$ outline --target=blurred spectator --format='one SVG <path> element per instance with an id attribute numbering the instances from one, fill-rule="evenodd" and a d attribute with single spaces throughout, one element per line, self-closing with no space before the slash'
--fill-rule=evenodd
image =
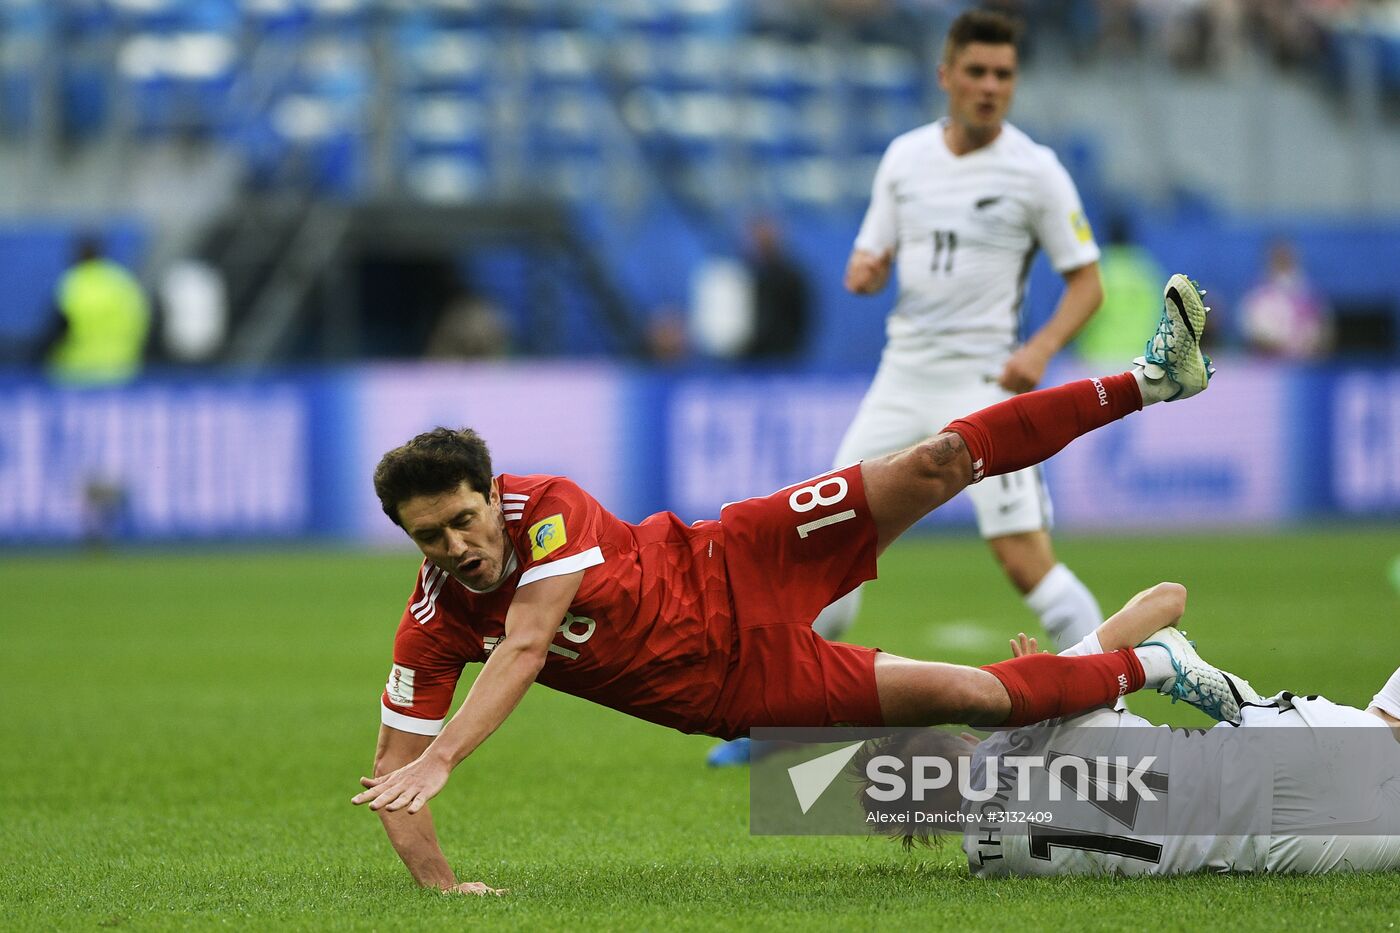
<path id="1" fill-rule="evenodd" d="M 140 371 L 151 321 L 148 300 L 136 278 L 119 264 L 105 257 L 101 242 L 95 237 L 85 235 L 78 240 L 74 262 L 58 283 L 55 296 L 56 310 L 52 325 L 40 343 L 40 355 L 54 378 L 64 383 L 97 385 L 126 382 Z"/>
<path id="2" fill-rule="evenodd" d="M 689 335 L 694 346 L 708 356 L 731 359 L 741 357 L 753 341 L 755 315 L 753 311 L 754 291 L 751 275 L 744 264 L 730 257 L 709 257 L 696 267 L 691 278 Z"/>
<path id="3" fill-rule="evenodd" d="M 78 240 L 74 262 L 57 284 L 54 321 L 41 346 L 41 355 L 54 379 L 71 385 L 98 386 L 124 383 L 140 372 L 151 321 L 148 301 L 138 281 L 127 269 L 105 257 L 102 244 L 95 236 L 85 235 Z M 129 497 L 123 479 L 97 466 L 82 475 L 84 509 L 82 518 L 85 544 L 97 548 L 105 547 L 115 535 Z"/>
<path id="4" fill-rule="evenodd" d="M 1104 52 L 1113 58 L 1131 58 L 1139 53 L 1143 45 L 1145 25 L 1140 7 L 1136 0 L 1099 0 L 1098 6 L 1099 44 Z M 1092 19 L 1084 28 L 1085 32 L 1092 32 Z"/>
<path id="5" fill-rule="evenodd" d="M 1143 352 L 1143 335 L 1151 333 L 1160 310 L 1162 286 L 1167 274 L 1150 253 L 1135 242 L 1129 220 L 1119 214 L 1111 219 L 1108 226 L 1108 241 L 1100 261 L 1100 272 L 1105 297 L 1097 313 L 1092 316 L 1076 338 L 1075 348 L 1079 356 L 1086 361 L 1109 362 L 1132 358 Z"/>
<path id="6" fill-rule="evenodd" d="M 1271 245 L 1265 279 L 1247 293 L 1242 304 L 1243 329 L 1246 340 L 1253 351 L 1268 355 L 1293 359 L 1312 359 L 1326 355 L 1332 347 L 1332 330 L 1331 311 L 1324 297 L 1307 281 L 1291 244 L 1281 240 Z"/>
<path id="7" fill-rule="evenodd" d="M 1319 61 L 1323 46 L 1323 32 L 1318 17 L 1320 10 L 1315 6 L 1292 0 L 1285 2 L 1278 0 L 1247 0 L 1247 34 L 1254 36 L 1273 62 L 1281 68 L 1292 68 Z"/>
<path id="8" fill-rule="evenodd" d="M 664 364 L 673 364 L 684 360 L 689 352 L 689 342 L 687 334 L 684 310 L 673 306 L 663 306 L 652 313 L 646 335 L 648 352 L 651 359 Z"/>
<path id="9" fill-rule="evenodd" d="M 213 359 L 223 347 L 227 337 L 229 315 L 227 289 L 221 274 L 209 263 L 188 257 L 173 263 L 160 280 L 159 293 L 161 313 L 160 342 L 166 358 L 175 362 L 189 364 L 207 362 Z"/>
<path id="10" fill-rule="evenodd" d="M 431 359 L 487 359 L 505 356 L 509 348 L 509 335 L 502 313 L 495 304 L 466 285 L 456 270 L 444 263 L 444 292 L 448 295 L 427 342 L 425 353 Z"/>
<path id="11" fill-rule="evenodd" d="M 770 220 L 760 219 L 750 225 L 751 253 L 748 266 L 753 288 L 753 327 L 741 356 L 752 359 L 792 358 L 800 354 L 806 345 L 810 322 L 810 291 L 806 273 L 785 253 L 777 225 Z"/>

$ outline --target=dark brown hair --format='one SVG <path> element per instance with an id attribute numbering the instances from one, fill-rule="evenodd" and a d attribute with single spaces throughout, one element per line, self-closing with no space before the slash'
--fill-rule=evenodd
<path id="1" fill-rule="evenodd" d="M 971 9 L 958 16 L 950 26 L 944 45 L 942 61 L 948 65 L 968 44 L 979 43 L 994 45 L 1016 45 L 1021 38 L 1022 28 L 1021 24 L 1005 15 L 991 10 Z"/>
<path id="2" fill-rule="evenodd" d="M 476 492 L 488 495 L 492 479 L 491 457 L 486 444 L 476 432 L 468 428 L 454 429 L 439 427 L 415 437 L 407 443 L 388 452 L 382 457 L 374 473 L 374 487 L 384 513 L 402 528 L 398 506 L 414 496 L 438 494 L 452 490 L 465 481 Z"/>

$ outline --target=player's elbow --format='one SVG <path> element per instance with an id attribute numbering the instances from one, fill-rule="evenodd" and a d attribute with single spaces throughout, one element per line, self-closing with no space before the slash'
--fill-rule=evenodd
<path id="1" fill-rule="evenodd" d="M 1153 587 L 1153 596 L 1157 600 L 1176 617 L 1180 617 L 1185 611 L 1188 592 L 1184 585 L 1173 582 L 1162 582 Z"/>

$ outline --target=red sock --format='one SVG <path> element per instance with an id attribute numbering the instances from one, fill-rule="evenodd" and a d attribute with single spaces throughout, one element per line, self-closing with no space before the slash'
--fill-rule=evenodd
<path id="1" fill-rule="evenodd" d="M 1143 408 L 1141 393 L 1132 372 L 1117 375 L 1083 380 L 1020 395 L 954 421 L 942 430 L 956 433 L 963 439 L 973 462 L 973 483 L 985 477 L 1014 472 L 1045 461 L 1080 436 Z"/>
<path id="2" fill-rule="evenodd" d="M 1100 706 L 1110 705 L 1122 696 L 1142 688 L 1146 679 L 1142 666 L 1133 650 L 1125 649 L 1105 654 L 1067 657 L 1045 654 L 1029 655 L 982 667 L 1001 681 L 1011 699 L 1011 714 L 1003 726 L 1024 726 L 1052 718 L 1072 715 Z"/>

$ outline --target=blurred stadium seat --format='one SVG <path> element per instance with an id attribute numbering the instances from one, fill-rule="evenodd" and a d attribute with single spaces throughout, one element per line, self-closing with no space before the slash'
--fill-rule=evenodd
<path id="1" fill-rule="evenodd" d="M 802 6 L 725 0 L 276 0 L 0 0 L 0 140 L 17 166 L 42 166 L 43 185 L 13 185 L 0 199 L 12 216 L 45 212 L 52 188 L 101 213 L 131 210 L 111 183 L 67 184 L 60 178 L 71 160 L 96 179 L 134 176 L 137 189 L 159 189 L 158 179 L 141 180 L 143 149 L 214 153 L 237 164 L 239 192 L 358 204 L 398 198 L 456 205 L 509 198 L 550 199 L 614 218 L 668 212 L 681 230 L 656 229 L 616 255 L 609 273 L 622 283 L 648 280 L 644 251 L 665 240 L 704 242 L 706 252 L 738 253 L 745 215 L 764 211 L 801 222 L 807 264 L 825 270 L 841 264 L 880 155 L 891 140 L 939 111 L 935 59 L 945 22 L 965 3 Z M 1142 215 L 1166 259 L 1195 254 L 1176 220 L 1185 214 L 1224 227 L 1301 202 L 1318 219 L 1370 211 L 1380 224 L 1400 210 L 1395 111 L 1400 95 L 1400 31 L 1392 17 L 1343 1 L 1320 6 L 1280 0 L 1276 16 L 1198 22 L 1215 52 L 1188 62 L 1171 45 L 1187 14 L 1157 5 L 1124 5 L 1130 22 L 1158 22 L 1162 31 L 1113 32 L 1123 24 L 1086 2 L 1031 8 L 1033 53 L 1016 119 L 1059 150 L 1097 221 L 1111 203 Z M 1256 113 L 1253 148 L 1222 143 L 1223 125 L 1201 135 L 1200 152 L 1141 156 L 1142 115 L 1204 102 L 1221 114 Z M 829 287 L 814 356 L 828 362 L 862 358 L 878 340 L 877 322 L 858 338 L 847 321 L 847 295 Z M 196 215 L 171 224 L 181 207 L 171 204 L 153 220 L 157 255 L 179 253 L 213 219 Z M 1252 108 L 1260 93 L 1249 63 L 1276 64 L 1291 82 L 1288 109 Z M 1333 134 L 1304 158 L 1274 143 L 1304 117 L 1311 134 Z M 1365 224 L 1329 225 L 1328 243 L 1362 242 Z M 1028 317 L 1046 314 L 1052 296 L 1032 288 Z M 653 289 L 630 288 L 639 314 L 651 309 Z M 1246 221 L 1252 243 L 1268 236 L 1269 221 Z M 1327 247 L 1338 255 L 1372 255 L 1364 245 Z M 1344 296 L 1352 279 L 1335 274 L 1326 284 Z M 1220 269 L 1231 288 L 1251 270 Z M 1133 81 L 1120 80 L 1127 49 Z M 1178 86 L 1171 77 L 1185 67 L 1192 78 Z M 1307 215 L 1284 224 L 1308 232 Z"/>

